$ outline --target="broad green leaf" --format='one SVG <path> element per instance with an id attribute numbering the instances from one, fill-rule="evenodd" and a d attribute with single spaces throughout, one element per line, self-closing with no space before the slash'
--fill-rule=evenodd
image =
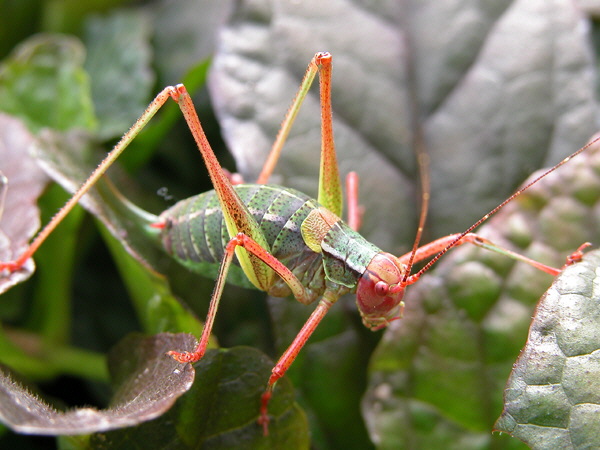
<path id="1" fill-rule="evenodd" d="M 190 392 L 180 399 L 170 411 L 159 419 L 141 426 L 93 436 L 91 442 L 94 448 L 109 449 L 131 448 L 133 441 L 138 448 L 209 448 L 214 449 L 237 448 L 267 449 L 274 448 L 299 449 L 309 448 L 308 433 L 306 418 L 294 401 L 294 392 L 289 382 L 285 379 L 278 383 L 269 409 L 271 419 L 268 436 L 264 437 L 262 428 L 257 422 L 261 395 L 265 388 L 273 363 L 258 351 L 243 346 L 227 350 L 209 351 L 202 360 L 195 364 L 196 380 Z"/>
<path id="2" fill-rule="evenodd" d="M 465 246 L 454 250 L 407 291 L 405 317 L 390 326 L 371 361 L 370 387 L 363 404 L 363 410 L 377 444 L 384 449 L 415 442 L 420 446 L 433 446 L 441 438 L 463 448 L 475 448 L 506 440 L 506 436 L 490 435 L 494 421 L 502 410 L 502 398 L 507 377 L 526 339 L 532 313 L 540 294 L 552 283 L 552 277 L 525 264 L 480 249 Z M 585 241 L 600 242 L 598 219 L 594 213 L 600 200 L 600 148 L 596 145 L 541 181 L 499 213 L 480 229 L 480 234 L 504 246 L 559 268 L 567 256 Z M 544 352 L 544 347 L 530 341 L 536 352 Z M 567 322 L 561 326 L 572 327 L 574 322 Z M 563 322 L 559 315 L 550 320 Z M 440 434 L 431 434 L 432 429 L 440 430 Z"/>
<path id="3" fill-rule="evenodd" d="M 155 48 L 155 62 L 157 73 L 164 84 L 175 84 L 183 82 L 185 75 L 189 70 L 200 62 L 209 59 L 213 54 L 219 32 L 231 9 L 233 1 L 229 0 L 223 0 L 216 2 L 212 0 L 161 0 L 150 5 L 149 10 L 153 18 L 156 32 L 153 41 Z"/>
<path id="4" fill-rule="evenodd" d="M 156 216 L 138 209 L 132 205 L 106 180 L 102 180 L 81 202 L 84 207 L 92 212 L 103 223 L 116 239 L 106 236 L 132 297 L 143 328 L 150 333 L 166 332 L 193 332 L 198 335 L 202 327 L 195 317 L 187 311 L 173 295 L 167 280 L 155 270 L 161 266 L 164 255 L 155 236 L 149 236 L 146 230 L 150 224 L 159 220 Z M 82 136 L 74 135 L 64 136 L 45 132 L 37 147 L 37 154 L 48 173 L 68 191 L 73 192 L 86 178 L 91 171 L 84 154 L 89 152 L 89 142 Z M 128 255 L 118 247 L 124 247 L 132 256 Z"/>
<path id="5" fill-rule="evenodd" d="M 20 44 L 0 65 L 0 110 L 23 119 L 32 131 L 37 132 L 43 127 L 49 127 L 63 131 L 77 128 L 92 130 L 97 126 L 90 95 L 89 79 L 83 68 L 84 50 L 80 42 L 76 38 L 60 35 L 45 34 L 35 36 Z"/>
<path id="6" fill-rule="evenodd" d="M 90 76 L 92 97 L 99 123 L 98 136 L 103 139 L 120 137 L 128 125 L 133 124 L 149 103 L 154 82 L 154 73 L 150 67 L 152 52 L 150 45 L 150 22 L 148 17 L 138 11 L 118 11 L 102 16 L 93 16 L 86 22 L 85 33 L 85 41 L 87 52 L 85 67 Z"/>
<path id="7" fill-rule="evenodd" d="M 407 248 L 415 233 L 415 216 L 418 209 L 418 178 L 414 155 L 420 132 L 431 163 L 432 179 L 429 236 L 437 237 L 464 229 L 510 193 L 535 169 L 555 163 L 584 143 L 597 127 L 593 63 L 582 17 L 569 0 L 527 0 L 455 5 L 433 1 L 377 3 L 335 0 L 326 4 L 313 0 L 304 2 L 240 3 L 224 30 L 215 58 L 210 87 L 228 144 L 236 159 L 238 170 L 250 181 L 258 174 L 307 65 L 316 51 L 330 51 L 333 56 L 333 85 L 334 131 L 342 174 L 355 169 L 361 177 L 361 203 L 366 207 L 362 232 L 387 251 Z M 273 181 L 316 195 L 320 141 L 318 92 L 315 88 L 301 111 L 285 147 Z"/>
<path id="8" fill-rule="evenodd" d="M 157 216 L 146 212 L 132 205 L 106 180 L 102 180 L 82 199 L 81 204 L 100 218 L 113 234 L 121 237 L 122 242 L 131 253 L 150 268 L 161 258 L 159 249 L 155 242 L 157 237 L 149 237 L 145 230 L 150 224 L 158 220 Z M 91 160 L 95 158 L 89 137 L 83 134 L 75 132 L 65 135 L 46 130 L 38 140 L 35 149 L 35 154 L 42 166 L 54 180 L 61 184 L 66 191 L 74 193 L 87 179 L 93 170 L 94 166 Z"/>
<path id="9" fill-rule="evenodd" d="M 600 446 L 598 397 L 600 385 L 600 367 L 599 363 L 600 345 L 599 317 L 598 276 L 600 261 L 599 253 L 596 251 L 585 256 L 583 261 L 565 269 L 546 293 L 537 306 L 526 345 L 515 364 L 505 391 L 505 409 L 494 427 L 520 439 L 533 448 L 595 448 Z"/>
<path id="10" fill-rule="evenodd" d="M 431 203 L 426 234 L 430 239 L 465 229 L 511 193 L 534 169 L 553 164 L 582 145 L 597 128 L 594 67 L 584 21 L 570 1 L 507 1 L 484 4 L 427 2 L 381 3 L 336 0 L 328 2 L 239 2 L 222 34 L 209 84 L 227 143 L 236 157 L 237 169 L 250 181 L 258 174 L 308 63 L 315 51 L 330 51 L 333 56 L 333 85 L 334 131 L 342 175 L 354 169 L 360 176 L 360 203 L 366 208 L 361 232 L 384 250 L 399 254 L 408 250 L 414 237 L 419 203 L 419 187 L 414 155 L 415 147 L 421 144 L 431 159 Z M 419 375 L 426 395 L 463 411 L 462 422 L 440 423 L 426 405 L 411 415 L 401 402 L 386 415 L 371 416 L 380 407 L 367 401 L 365 409 L 374 443 L 395 448 L 394 432 L 410 434 L 416 422 L 432 440 L 427 443 L 447 444 L 450 435 L 458 447 L 486 445 L 500 404 L 503 381 L 526 335 L 516 333 L 508 349 L 494 348 L 503 358 L 500 370 L 493 361 L 482 369 L 492 371 L 496 414 L 487 405 L 487 391 L 481 392 L 481 371 L 469 375 L 469 367 L 455 367 L 454 383 L 443 379 L 451 367 L 424 362 Z M 316 195 L 320 143 L 318 90 L 315 86 L 299 115 L 271 181 Z M 473 301 L 489 288 L 488 300 L 471 307 L 474 320 L 486 316 L 494 291 L 502 288 L 507 269 L 498 276 L 474 262 L 449 287 L 457 296 L 457 303 Z M 439 318 L 437 342 L 450 342 L 466 352 L 477 342 L 460 311 Z M 273 313 L 278 351 L 286 347 L 302 324 L 294 304 L 288 313 L 280 311 L 290 303 L 281 299 Z M 409 337 L 378 351 L 378 359 L 386 351 L 403 362 L 390 364 L 400 381 L 407 375 L 397 367 L 409 369 L 414 354 L 405 348 L 409 341 L 417 348 L 423 319 L 410 326 Z M 528 287 L 530 272 L 510 282 L 521 301 L 534 302 L 551 280 L 548 276 Z M 312 430 L 327 429 L 331 414 L 314 412 Z M 293 366 L 290 374 L 302 392 L 318 381 L 294 374 L 298 367 Z M 316 335 L 300 354 L 299 368 L 306 353 L 323 344 Z M 336 305 L 330 315 L 349 316 L 350 302 Z M 338 317 L 327 317 L 320 326 L 337 331 Z M 336 439 L 319 438 L 319 447 L 335 446 Z M 354 389 L 349 377 L 339 376 L 338 385 Z M 362 426 L 353 421 L 345 426 L 348 435 Z M 520 326 L 528 326 L 527 312 L 518 315 Z M 566 254 L 578 247 L 581 242 L 559 248 Z M 356 365 L 353 376 L 360 379 L 364 366 Z M 346 393 L 343 387 L 340 393 L 327 392 L 329 398 Z M 458 389 L 468 401 L 457 401 Z M 577 226 L 580 215 L 569 220 Z M 495 266 L 511 265 L 501 259 Z M 370 383 L 378 387 L 377 374 Z M 566 218 L 555 218 L 556 227 Z M 544 251 L 533 255 L 544 259 Z"/>

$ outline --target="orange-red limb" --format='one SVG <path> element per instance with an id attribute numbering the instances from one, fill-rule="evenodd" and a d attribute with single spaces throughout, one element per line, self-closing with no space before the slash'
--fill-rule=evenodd
<path id="1" fill-rule="evenodd" d="M 474 233 L 469 233 L 465 235 L 459 233 L 440 238 L 418 248 L 414 256 L 413 262 L 419 262 L 436 255 L 445 250 L 450 246 L 455 247 L 466 243 L 470 243 L 486 249 L 512 258 L 526 263 L 540 270 L 555 276 L 559 274 L 562 269 L 551 267 L 495 244 L 489 240 Z M 418 280 L 422 273 L 418 272 L 407 277 L 406 285 L 412 284 Z M 581 250 L 586 247 L 584 243 L 577 251 L 570 255 L 574 260 L 581 259 Z M 401 256 L 399 259 L 403 264 L 407 264 L 412 252 Z"/>
<path id="2" fill-rule="evenodd" d="M 268 249 L 269 246 L 257 222 L 234 190 L 227 176 L 223 171 L 207 139 L 190 96 L 183 85 L 177 85 L 176 90 L 177 94 L 175 98 L 181 110 L 199 149 L 209 173 L 214 188 L 219 198 L 229 235 L 234 236 L 241 232 L 258 242 L 262 248 Z M 266 291 L 272 284 L 274 277 L 273 271 L 259 259 L 246 252 L 236 252 L 237 256 L 244 273 L 252 283 L 259 289 Z"/>
<path id="3" fill-rule="evenodd" d="M 6 270 L 13 272 L 21 269 L 27 260 L 32 257 L 37 250 L 58 225 L 80 200 L 104 174 L 112 164 L 119 156 L 168 99 L 177 97 L 176 88 L 169 85 L 161 91 L 149 105 L 141 116 L 123 136 L 121 139 L 68 201 L 53 217 L 39 233 L 26 249 L 19 257 L 12 261 L 4 262 L 0 262 L 0 272 Z"/>
<path id="4" fill-rule="evenodd" d="M 302 348 L 331 307 L 337 300 L 336 294 L 329 291 L 326 291 L 313 312 L 293 341 L 280 358 L 275 366 L 272 370 L 272 374 L 269 379 L 268 386 L 261 398 L 261 404 L 259 420 L 259 424 L 263 426 L 263 431 L 264 435 L 268 435 L 268 426 L 269 422 L 268 411 L 268 404 L 271 398 L 273 389 L 277 381 L 284 376 L 286 372 L 293 362 Z"/>
<path id="5" fill-rule="evenodd" d="M 567 258 L 565 264 L 561 270 L 567 267 L 568 266 L 580 261 L 581 261 L 582 258 L 584 254 L 584 250 L 592 245 L 590 242 L 586 242 L 579 246 L 577 250 L 570 254 Z"/>
<path id="6" fill-rule="evenodd" d="M 347 223 L 353 230 L 358 231 L 362 223 L 362 217 L 364 213 L 364 208 L 359 204 L 358 183 L 359 179 L 356 172 L 349 172 L 346 177 L 346 192 L 347 214 Z"/>
<path id="7" fill-rule="evenodd" d="M 228 271 L 237 247 L 241 247 L 258 258 L 272 269 L 283 279 L 290 288 L 295 298 L 302 303 L 307 303 L 305 288 L 294 274 L 289 269 L 251 238 L 243 233 L 239 233 L 227 243 L 212 296 L 207 316 L 200 341 L 196 349 L 192 352 L 183 352 L 171 351 L 167 353 L 179 362 L 195 362 L 201 359 L 205 352 L 212 329 Z"/>
<path id="8" fill-rule="evenodd" d="M 234 238 L 230 240 L 226 247 L 212 296 L 207 316 L 201 337 L 196 349 L 192 352 L 183 352 L 171 351 L 167 354 L 180 362 L 187 362 L 192 363 L 199 360 L 204 356 L 212 329 L 228 271 L 237 247 L 242 247 L 247 251 L 257 257 L 277 273 L 288 285 L 292 291 L 295 298 L 302 303 L 307 303 L 305 288 L 291 271 L 263 248 L 255 241 L 243 233 L 239 233 Z M 301 349 L 331 306 L 338 299 L 336 294 L 326 290 L 317 307 L 289 347 L 279 360 L 272 372 L 267 389 L 261 399 L 261 403 L 259 423 L 263 426 L 264 434 L 268 435 L 268 404 L 274 384 L 278 379 L 282 377 L 293 362 Z"/>
<path id="9" fill-rule="evenodd" d="M 331 64 L 332 56 L 328 53 L 318 53 L 314 59 L 319 69 L 320 102 L 321 108 L 321 151 L 318 196 L 317 200 L 330 211 L 336 215 L 341 216 L 343 202 L 341 184 L 333 134 L 333 128 L 331 94 L 331 82 L 332 78 L 331 73 L 332 69 Z"/>

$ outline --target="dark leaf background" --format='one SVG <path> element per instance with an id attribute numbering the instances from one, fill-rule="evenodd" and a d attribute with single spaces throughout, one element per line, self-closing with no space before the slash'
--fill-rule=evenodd
<path id="1" fill-rule="evenodd" d="M 332 52 L 334 128 L 342 175 L 352 170 L 359 172 L 364 235 L 389 253 L 404 254 L 412 244 L 420 202 L 415 148 L 422 146 L 430 157 L 431 199 L 426 240 L 463 230 L 514 191 L 534 170 L 552 165 L 585 143 L 597 130 L 595 45 L 596 24 L 571 1 L 419 2 L 308 1 L 300 2 L 162 1 L 30 2 L 3 4 L 0 22 L 0 110 L 18 118 L 16 131 L 2 132 L 1 141 L 30 133 L 47 172 L 67 189 L 72 189 L 138 116 L 156 92 L 168 84 L 184 82 L 191 91 L 210 140 L 225 165 L 251 180 L 256 176 L 313 53 L 324 50 Z M 99 435 L 59 437 L 62 447 L 140 448 L 218 446 L 264 448 L 444 448 L 520 447 L 519 439 L 491 433 L 498 416 L 503 429 L 537 448 L 552 446 L 534 425 L 559 423 L 562 434 L 575 433 L 548 413 L 565 410 L 556 399 L 536 410 L 534 397 L 522 406 L 512 385 L 503 406 L 504 386 L 521 348 L 540 344 L 527 333 L 536 302 L 553 278 L 505 258 L 465 246 L 448 255 L 407 293 L 405 318 L 379 334 L 362 328 L 352 297 L 339 300 L 275 392 L 271 438 L 265 439 L 256 423 L 258 400 L 273 362 L 249 347 L 210 351 L 196 366 L 194 387 L 157 421 Z M 213 282 L 185 271 L 154 250 L 113 190 L 105 183 L 83 203 L 100 222 L 76 210 L 36 255 L 37 274 L 28 282 L 6 291 L 0 303 L 0 361 L 36 384 L 46 398 L 75 408 L 90 404 L 106 409 L 110 402 L 105 354 L 129 333 L 200 332 Z M 566 165 L 487 223 L 480 233 L 544 263 L 559 266 L 584 240 L 598 244 L 597 203 L 600 187 L 597 151 L 591 150 Z M 205 170 L 175 105 L 168 104 L 124 154 L 112 177 L 122 194 L 155 215 L 177 200 L 210 189 Z M 249 345 L 276 359 L 291 341 L 312 309 L 287 299 L 266 299 L 253 292 L 228 287 L 217 319 L 214 346 Z M 313 88 L 296 122 L 272 181 L 316 195 L 319 148 L 318 90 Z M 34 229 L 38 221 L 12 209 L 11 198 L 36 198 L 30 186 L 24 195 L 8 189 L 1 220 L 18 218 Z M 55 185 L 40 200 L 43 224 L 68 197 Z M 0 439 L 2 446 L 55 446 L 54 442 L 5 432 Z M 558 359 L 551 351 L 524 351 L 511 381 L 548 354 Z M 552 384 L 592 403 L 595 394 L 579 385 Z M 599 442 L 586 431 L 560 443 L 566 448 Z M 570 315 L 552 314 L 544 320 L 579 323 L 580 311 Z M 10 181 L 14 176 L 1 154 L 0 170 Z M 574 269 L 560 279 L 592 279 Z M 585 352 L 579 362 L 593 373 L 594 363 Z M 25 239 L 8 237 L 8 244 L 20 249 Z M 518 433 L 507 415 L 528 432 Z"/>
<path id="2" fill-rule="evenodd" d="M 449 254 L 430 275 L 420 280 L 407 295 L 404 321 L 390 325 L 371 360 L 369 388 L 363 402 L 363 411 L 374 436 L 379 436 L 383 447 L 410 446 L 413 441 L 424 447 L 442 446 L 449 439 L 471 448 L 492 440 L 489 431 L 502 407 L 503 389 L 514 362 L 526 339 L 533 309 L 540 295 L 553 279 L 548 274 L 482 250 L 464 246 Z M 481 234 L 531 257 L 558 266 L 564 263 L 564 256 L 583 242 L 598 239 L 598 186 L 600 170 L 599 147 L 595 146 L 586 154 L 543 180 L 504 209 L 480 229 Z M 594 345 L 593 332 L 581 333 L 572 328 L 583 327 L 597 300 L 575 303 L 566 294 L 559 306 L 547 313 L 544 334 L 554 335 L 549 323 L 562 330 L 561 340 L 577 344 L 574 353 L 580 355 L 582 346 Z M 564 356 L 558 348 L 548 348 L 545 342 L 534 339 L 534 350 L 519 356 L 522 366 L 540 365 L 540 354 L 556 357 Z M 530 414 L 522 423 L 532 429 L 547 424 L 538 417 L 548 414 L 547 401 L 530 406 Z M 576 270 L 566 271 L 559 277 L 562 283 L 584 284 L 588 293 L 594 289 L 593 277 L 579 277 Z M 516 386 L 505 393 L 512 407 L 522 407 L 525 400 Z M 537 377 L 551 377 L 550 373 L 564 372 L 554 361 L 540 368 Z M 562 434 L 576 433 L 581 422 L 563 420 L 560 424 Z M 553 441 L 550 435 L 539 429 L 531 433 L 537 438 L 546 435 L 537 442 L 542 447 Z M 579 390 L 577 401 L 596 401 L 586 390 Z M 579 386 L 597 383 L 597 374 L 589 373 L 589 378 Z M 584 441 L 591 436 L 588 431 L 579 439 Z M 511 433 L 515 430 L 505 426 L 500 429 Z M 494 436 L 493 440 L 501 442 L 503 436 Z M 587 442 L 598 444 L 597 436 Z M 557 391 L 563 389 L 555 379 Z M 554 287 L 564 294 L 566 288 Z M 398 428 L 399 421 L 408 425 Z M 432 435 L 432 426 L 439 432 Z M 588 265 L 593 265 L 594 259 L 590 258 Z"/>

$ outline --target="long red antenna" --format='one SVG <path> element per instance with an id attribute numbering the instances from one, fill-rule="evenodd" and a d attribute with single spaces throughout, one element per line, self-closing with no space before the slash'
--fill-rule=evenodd
<path id="1" fill-rule="evenodd" d="M 415 72 L 415 65 L 412 52 L 407 52 L 407 74 L 409 82 L 412 87 L 409 91 L 409 96 L 410 106 L 412 113 L 412 129 L 414 130 L 413 141 L 413 145 L 415 150 L 416 160 L 419 170 L 421 201 L 421 206 L 417 230 L 408 262 L 402 280 L 400 284 L 405 284 L 411 272 L 412 268 L 423 234 L 429 208 L 430 192 L 429 158 L 425 149 L 425 137 L 420 119 L 421 115 L 419 109 L 420 104 L 416 94 L 419 90 L 418 85 L 419 78 Z M 414 48 L 408 40 L 410 39 L 405 33 L 404 37 L 407 50 L 408 49 Z"/>
<path id="2" fill-rule="evenodd" d="M 587 144 L 575 152 L 565 158 L 560 162 L 521 188 L 516 191 L 509 197 L 481 218 L 466 230 L 428 262 L 428 263 L 415 274 L 411 277 L 418 278 L 440 259 L 447 252 L 454 247 L 467 235 L 506 205 L 539 181 L 581 153 L 600 141 L 600 136 L 595 138 Z"/>
<path id="3" fill-rule="evenodd" d="M 417 161 L 419 169 L 419 175 L 421 182 L 421 207 L 418 226 L 413 245 L 407 265 L 407 268 L 404 274 L 403 279 L 401 284 L 406 282 L 406 281 L 410 275 L 413 264 L 423 233 L 429 208 L 430 192 L 429 163 L 429 158 L 423 149 L 424 141 L 420 139 L 416 142 L 417 150 Z"/>

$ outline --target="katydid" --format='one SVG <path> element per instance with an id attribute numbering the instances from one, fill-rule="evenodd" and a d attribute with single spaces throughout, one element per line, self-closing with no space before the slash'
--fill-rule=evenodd
<path id="1" fill-rule="evenodd" d="M 420 169 L 423 201 L 418 229 L 411 252 L 399 257 L 382 251 L 358 233 L 361 215 L 358 205 L 357 176 L 352 173 L 347 176 L 348 221 L 341 221 L 342 191 L 333 137 L 331 97 L 331 54 L 324 52 L 315 55 L 309 64 L 299 89 L 285 118 L 263 170 L 255 184 L 233 184 L 217 160 L 207 140 L 189 95 L 183 85 L 169 86 L 161 91 L 138 120 L 74 195 L 32 242 L 26 251 L 16 260 L 0 263 L 0 272 L 7 273 L 19 270 L 68 212 L 97 181 L 170 97 L 178 103 L 208 169 L 214 190 L 179 202 L 156 218 L 150 226 L 167 253 L 194 272 L 216 274 L 216 282 L 203 331 L 196 349 L 192 352 L 169 351 L 168 355 L 181 362 L 194 362 L 203 358 L 214 322 L 225 281 L 246 287 L 253 287 L 278 297 L 292 296 L 301 303 L 309 304 L 318 300 L 317 307 L 274 367 L 265 392 L 261 399 L 259 423 L 267 435 L 269 420 L 267 407 L 275 384 L 285 373 L 317 326 L 335 302 L 344 294 L 354 293 L 363 324 L 373 331 L 386 327 L 389 323 L 402 317 L 404 291 L 408 285 L 415 283 L 442 255 L 455 246 L 468 242 L 528 263 L 552 275 L 557 275 L 562 270 L 547 266 L 498 246 L 471 232 L 479 225 L 525 190 L 597 141 L 592 141 L 515 193 L 462 233 L 446 236 L 424 246 L 419 246 L 425 222 L 429 195 L 427 158 L 422 152 L 417 155 Z M 319 74 L 321 113 L 321 157 L 317 200 L 295 190 L 266 184 L 275 167 L 285 141 L 300 107 L 316 75 Z M 411 274 L 413 263 L 432 258 L 420 271 Z M 568 258 L 567 265 L 580 258 L 585 244 Z"/>

